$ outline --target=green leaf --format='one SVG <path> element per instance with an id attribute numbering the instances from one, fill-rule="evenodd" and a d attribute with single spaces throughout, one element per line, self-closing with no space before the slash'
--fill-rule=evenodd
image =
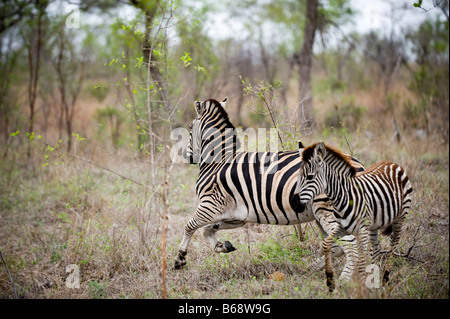
<path id="1" fill-rule="evenodd" d="M 207 70 L 203 67 L 197 64 L 197 66 L 193 68 L 200 72 L 205 73 L 206 71 Z"/>
<path id="2" fill-rule="evenodd" d="M 188 52 L 185 52 L 184 56 L 183 56 L 180 58 L 183 62 L 184 63 L 184 67 L 186 67 L 190 65 L 191 63 L 189 62 L 193 60 L 192 59 L 189 54 Z"/>
<path id="3" fill-rule="evenodd" d="M 140 68 L 142 66 L 143 62 L 143 56 L 141 57 L 135 58 L 137 59 L 137 63 L 135 64 L 135 68 Z"/>
<path id="4" fill-rule="evenodd" d="M 35 140 L 34 139 L 34 132 L 30 133 L 27 132 L 26 135 L 29 139 L 31 141 Z"/>
<path id="5" fill-rule="evenodd" d="M 161 49 L 155 50 L 154 48 L 153 53 L 154 55 L 159 57 L 163 55 L 162 54 L 160 50 Z"/>
<path id="6" fill-rule="evenodd" d="M 18 130 L 10 134 L 10 136 L 16 136 L 21 132 Z"/>
<path id="7" fill-rule="evenodd" d="M 72 136 L 76 137 L 77 139 L 81 141 L 86 139 L 87 138 L 79 137 L 81 136 L 77 133 L 72 133 Z"/>

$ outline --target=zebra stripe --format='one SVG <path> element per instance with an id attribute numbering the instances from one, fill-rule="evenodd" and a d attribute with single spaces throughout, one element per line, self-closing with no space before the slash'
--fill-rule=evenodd
<path id="1" fill-rule="evenodd" d="M 319 194 L 324 192 L 331 201 L 334 209 L 334 216 L 340 227 L 333 230 L 323 244 L 326 265 L 327 283 L 331 291 L 333 288 L 331 259 L 328 255 L 333 238 L 333 232 L 337 232 L 343 229 L 346 233 L 359 234 L 361 239 L 358 245 L 358 268 L 361 273 L 365 270 L 365 261 L 363 257 L 368 241 L 372 243 L 372 262 L 378 261 L 380 249 L 378 239 L 379 230 L 386 234 L 392 233 L 391 238 L 391 255 L 399 241 L 403 222 L 411 207 L 412 186 L 403 168 L 397 164 L 385 161 L 375 164 L 362 172 L 357 172 L 347 156 L 337 150 L 318 142 L 302 151 L 302 161 L 296 191 L 299 195 L 301 203 L 306 203 Z"/>
<path id="2" fill-rule="evenodd" d="M 249 222 L 265 224 L 294 225 L 320 219 L 314 216 L 321 216 L 319 224 L 325 233 L 336 227 L 332 215 L 323 202 L 319 201 L 305 205 L 301 204 L 299 196 L 294 194 L 297 181 L 297 173 L 300 167 L 301 161 L 298 151 L 270 152 L 238 152 L 240 145 L 234 126 L 230 121 L 224 107 L 226 99 L 221 103 L 212 99 L 195 103 L 196 117 L 190 126 L 190 138 L 183 156 L 193 164 L 199 164 L 199 173 L 196 185 L 196 194 L 199 200 L 199 204 L 193 216 L 186 224 L 175 264 L 176 269 L 186 264 L 185 257 L 189 243 L 194 232 L 203 226 L 205 237 L 214 251 L 227 253 L 235 249 L 229 242 L 222 243 L 216 239 L 215 234 L 218 230 L 240 227 Z M 365 169 L 360 163 L 352 159 L 353 163 L 358 171 Z M 346 248 L 335 248 L 334 255 L 345 253 Z"/>

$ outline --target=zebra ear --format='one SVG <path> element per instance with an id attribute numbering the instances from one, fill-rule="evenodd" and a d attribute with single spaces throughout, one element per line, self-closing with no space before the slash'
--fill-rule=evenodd
<path id="1" fill-rule="evenodd" d="M 303 152 L 303 151 L 305 147 L 304 147 L 303 143 L 299 140 L 298 139 L 299 154 L 301 157 Z"/>
<path id="2" fill-rule="evenodd" d="M 314 157 L 317 163 L 320 165 L 322 164 L 327 152 L 325 145 L 323 142 L 319 142 L 316 146 L 314 150 Z"/>
<path id="3" fill-rule="evenodd" d="M 228 98 L 226 96 L 225 99 L 221 102 L 220 103 L 223 108 L 227 107 L 226 106 L 226 103 Z"/>
<path id="4" fill-rule="evenodd" d="M 202 110 L 202 101 L 195 101 L 194 103 L 196 114 L 197 114 L 197 118 L 199 118 L 202 114 L 203 113 Z"/>

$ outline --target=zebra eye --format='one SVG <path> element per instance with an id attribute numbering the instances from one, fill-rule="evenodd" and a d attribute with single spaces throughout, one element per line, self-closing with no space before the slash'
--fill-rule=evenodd
<path id="1" fill-rule="evenodd" d="M 308 179 L 306 180 L 311 180 L 315 177 L 314 176 L 313 174 L 308 174 L 306 178 Z"/>

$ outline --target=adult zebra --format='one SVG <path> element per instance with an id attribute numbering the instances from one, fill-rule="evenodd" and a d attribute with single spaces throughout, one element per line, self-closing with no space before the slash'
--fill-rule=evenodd
<path id="1" fill-rule="evenodd" d="M 199 163 L 200 170 L 196 186 L 197 196 L 200 202 L 193 217 L 187 222 L 174 267 L 179 269 L 186 264 L 187 248 L 194 232 L 203 227 L 205 237 L 213 250 L 218 253 L 229 253 L 235 249 L 229 241 L 221 242 L 216 239 L 215 235 L 218 230 L 237 228 L 249 222 L 266 224 L 293 225 L 317 220 L 322 232 L 326 234 L 334 230 L 336 223 L 332 215 L 332 209 L 324 196 L 319 196 L 312 205 L 300 204 L 299 197 L 294 195 L 300 161 L 299 151 L 269 152 L 238 152 L 239 142 L 235 133 L 235 128 L 224 109 L 227 99 L 220 103 L 213 99 L 195 102 L 196 117 L 190 126 L 190 139 L 184 155 L 192 163 Z M 344 238 L 342 247 L 335 246 L 332 252 L 334 257 L 346 253 L 348 259 L 342 275 L 349 276 L 353 269 L 351 254 L 354 236 Z M 357 170 L 363 170 L 362 164 L 352 159 Z"/>
<path id="2" fill-rule="evenodd" d="M 327 284 L 330 290 L 334 290 L 333 271 L 331 262 L 330 249 L 336 232 L 343 232 L 359 235 L 358 246 L 358 273 L 363 274 L 365 270 L 365 252 L 369 239 L 372 246 L 372 263 L 378 262 L 380 255 L 380 248 L 378 238 L 379 231 L 386 235 L 391 234 L 391 254 L 398 244 L 404 219 L 411 207 L 412 187 L 408 177 L 403 168 L 394 163 L 384 161 L 373 165 L 363 172 L 357 172 L 346 156 L 339 151 L 320 142 L 301 150 L 302 162 L 295 193 L 300 195 L 300 203 L 306 203 L 318 194 L 325 193 L 332 202 L 334 210 L 334 216 L 339 224 L 328 236 L 323 243 L 323 249 L 325 257 Z M 385 271 L 384 278 L 388 275 Z"/>

